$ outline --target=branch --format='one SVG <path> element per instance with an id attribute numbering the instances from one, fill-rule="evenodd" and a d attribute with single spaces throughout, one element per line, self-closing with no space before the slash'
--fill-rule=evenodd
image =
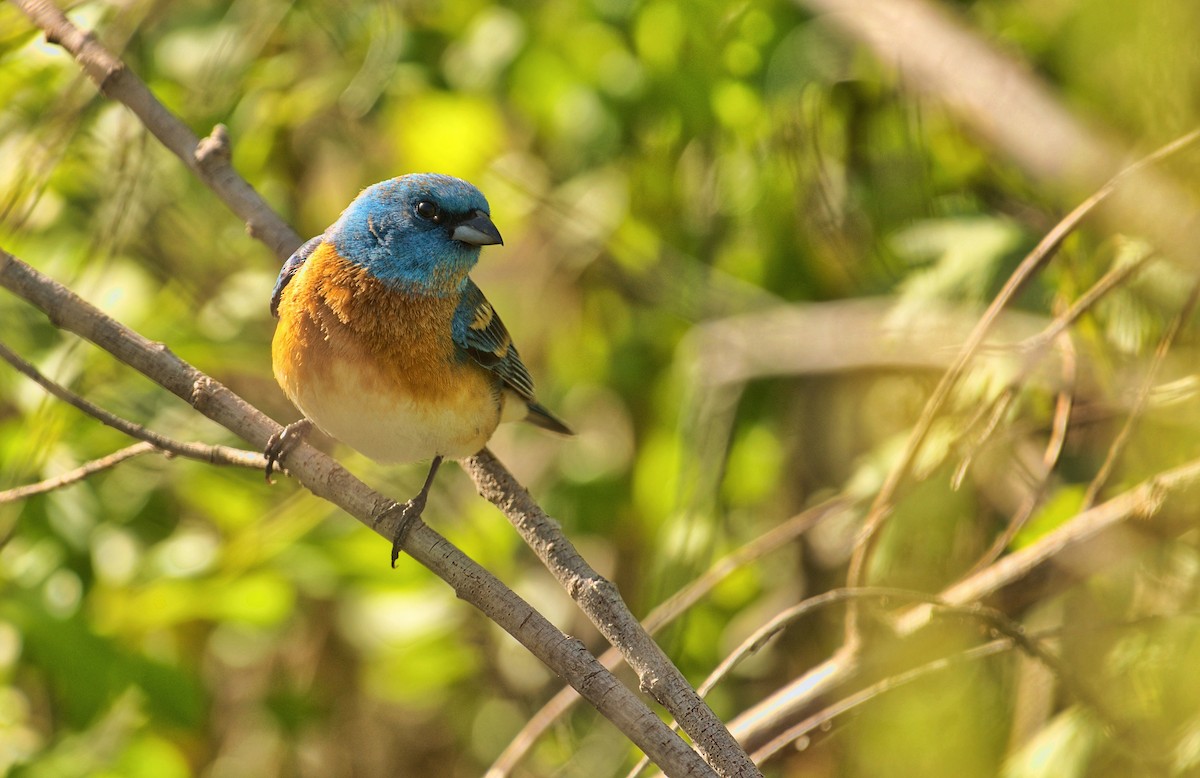
<path id="1" fill-rule="evenodd" d="M 1119 264 L 1111 268 L 1093 285 L 1064 311 L 1056 316 L 1049 327 L 1019 345 L 1024 351 L 1032 352 L 1045 349 L 1050 343 L 1068 330 L 1082 315 L 1090 310 L 1110 292 L 1132 279 L 1156 257 L 1150 252 L 1127 264 Z"/>
<path id="2" fill-rule="evenodd" d="M 591 568 L 561 531 L 560 527 L 529 497 L 528 493 L 487 448 L 461 464 L 475 482 L 480 494 L 501 509 L 538 557 L 607 640 L 618 650 L 638 676 L 640 689 L 650 695 L 674 715 L 705 757 L 722 775 L 755 776 L 758 771 L 721 721 L 701 698 L 629 610 L 614 585 Z"/>
<path id="3" fill-rule="evenodd" d="M 1091 507 L 1112 473 L 1146 407 L 1166 356 L 1183 326 L 1195 310 L 1200 294 L 1200 283 L 1194 283 L 1185 304 L 1172 320 L 1160 340 L 1135 399 L 1133 406 L 1116 438 L 1110 446 L 1104 461 L 1088 486 L 1082 501 L 1083 508 Z"/>
<path id="4" fill-rule="evenodd" d="M 1049 491 L 1052 477 L 1063 452 L 1071 419 L 1075 406 L 1075 387 L 1077 382 L 1078 366 L 1074 345 L 1069 335 L 1063 334 L 1058 339 L 1063 357 L 1062 362 L 1062 387 L 1057 393 L 1054 413 L 1050 427 L 1050 434 L 1044 450 L 1041 465 L 1035 484 L 1012 515 L 1001 533 L 997 534 L 990 547 L 968 571 L 967 575 L 978 572 L 999 559 L 1044 500 Z M 1011 399 L 1015 394 L 1015 389 L 1010 387 L 1005 395 Z"/>
<path id="5" fill-rule="evenodd" d="M 1159 765 L 1167 772 L 1168 761 L 1145 744 L 1145 740 L 1106 705 L 1062 658 L 1041 646 L 1043 641 L 1057 634 L 1059 630 L 1046 630 L 1031 634 L 999 611 L 979 605 L 955 606 L 940 602 L 937 598 L 913 592 L 897 592 L 889 596 L 923 599 L 928 601 L 928 606 L 949 615 L 957 614 L 983 620 L 1000 638 L 953 655 L 942 657 L 882 679 L 830 705 L 775 736 L 765 745 L 755 750 L 753 755 L 757 763 L 762 764 L 819 728 L 825 729 L 834 718 L 887 692 L 925 676 L 956 664 L 1001 653 L 1015 647 L 1044 667 L 1064 684 L 1078 701 L 1093 710 L 1107 731 L 1120 735 L 1128 750 L 1140 759 Z M 833 590 L 852 594 L 851 590 Z"/>
<path id="6" fill-rule="evenodd" d="M 951 366 L 942 377 L 913 428 L 898 459 L 889 471 L 864 523 L 854 547 L 847 575 L 847 584 L 852 588 L 860 586 L 873 541 L 889 515 L 897 493 L 938 415 L 1001 314 L 1025 283 L 1053 257 L 1062 243 L 1088 214 L 1108 198 L 1135 173 L 1180 150 L 1200 138 L 1200 130 L 1175 140 L 1118 172 L 1058 223 L 1019 264 L 973 329 Z M 859 640 L 857 619 L 858 613 L 857 602 L 852 602 L 846 618 L 846 643 L 851 646 Z"/>
<path id="7" fill-rule="evenodd" d="M 682 741 L 648 707 L 587 652 L 582 643 L 563 634 L 531 606 L 423 522 L 415 522 L 402 539 L 403 550 L 453 587 L 457 596 L 477 607 L 565 680 L 671 776 L 706 776 L 714 774 L 695 752 Z M 56 326 L 82 336 L 158 383 L 204 414 L 257 447 L 265 447 L 268 438 L 281 427 L 220 383 L 179 358 L 163 345 L 152 342 L 115 321 L 68 290 L 0 248 L 0 285 L 46 313 Z M 288 456 L 289 473 L 307 488 L 373 528 L 375 517 L 394 502 L 371 489 L 313 447 L 304 443 Z M 382 521 L 375 529 L 386 538 L 394 537 L 396 521 Z"/>
<path id="8" fill-rule="evenodd" d="M 14 4 L 38 27 L 43 30 L 47 41 L 61 46 L 73 56 L 101 93 L 126 105 L 161 143 L 171 151 L 245 223 L 249 234 L 263 242 L 282 260 L 301 244 L 300 236 L 279 217 L 265 200 L 233 168 L 230 162 L 227 131 L 223 125 L 217 125 L 203 142 L 157 99 L 145 84 L 91 34 L 76 27 L 53 2 L 46 0 L 13 0 Z"/>
<path id="9" fill-rule="evenodd" d="M 1082 217 L 1111 197 L 1107 213 L 1125 228 L 1141 232 L 1178 262 L 1195 266 L 1194 248 L 1200 241 L 1195 198 L 1169 178 L 1144 171 L 1148 164 L 1191 144 L 1200 136 L 1200 131 L 1189 133 L 1134 165 L 1120 171 L 1122 160 L 1130 156 L 1127 150 L 1074 118 L 1027 68 L 978 37 L 949 12 L 924 0 L 796 0 L 874 51 L 879 59 L 896 69 L 906 85 L 943 103 L 969 131 L 973 132 L 1047 186 L 1064 195 L 1100 189 L 1059 224 L 1022 263 L 978 325 L 952 369 L 943 378 L 918 421 L 896 466 L 890 471 L 869 514 L 851 560 L 847 583 L 858 586 L 875 536 L 889 514 L 892 501 L 938 411 L 997 314 L 1024 281 L 1049 258 Z M 852 603 L 846 623 L 846 642 L 857 642 L 857 609 Z"/>
<path id="10" fill-rule="evenodd" d="M 1060 658 L 1044 648 L 1038 639 L 1025 633 L 1021 626 L 996 609 L 977 604 L 953 605 L 942 602 L 936 596 L 911 590 L 883 587 L 864 587 L 860 589 L 833 589 L 811 597 L 778 613 L 749 636 L 713 670 L 698 688 L 698 692 L 705 696 L 743 661 L 758 652 L 775 637 L 815 611 L 828 605 L 856 600 L 888 601 L 893 600 L 923 602 L 942 615 L 959 615 L 981 621 L 1006 638 L 1015 646 L 1050 670 L 1070 691 L 1076 699 L 1093 709 L 1111 730 L 1121 729 L 1118 719 L 1078 676 Z M 757 749 L 754 756 L 761 765 L 781 748 L 811 731 L 806 727 L 791 727 L 788 738 L 775 738 L 769 747 Z M 895 679 L 905 676 L 907 672 L 885 679 L 886 689 L 873 688 L 873 695 L 891 688 Z M 628 774 L 633 778 L 647 765 L 645 759 Z M 807 721 L 828 721 L 835 714 L 810 717 Z M 844 711 L 842 700 L 826 710 Z M 856 705 L 870 698 L 854 695 Z M 1127 738 L 1131 733 L 1123 731 Z"/>
<path id="11" fill-rule="evenodd" d="M 648 617 L 644 625 L 635 618 L 617 592 L 616 588 L 589 566 L 551 518 L 537 505 L 488 449 L 461 464 L 476 483 L 481 495 L 497 505 L 567 592 L 638 676 L 641 688 L 675 715 L 681 727 L 697 742 L 712 764 L 727 764 L 733 770 L 757 770 L 751 762 L 739 763 L 745 754 L 724 726 L 649 635 L 666 624 L 742 563 L 795 536 L 823 518 L 846 508 L 846 500 L 837 500 L 801 514 L 734 555 L 718 563 L 711 572 L 679 593 Z M 552 720 L 568 708 L 571 701 L 559 695 L 537 716 L 538 726 L 526 727 L 489 771 L 490 776 L 507 775 L 528 746 Z M 600 661 L 611 669 L 618 664 L 618 658 L 607 651 Z M 724 749 L 725 755 L 714 761 L 712 748 Z"/>
<path id="12" fill-rule="evenodd" d="M 642 627 L 652 635 L 668 625 L 711 592 L 715 587 L 739 569 L 794 540 L 820 522 L 856 508 L 856 501 L 843 497 L 837 497 L 797 514 L 714 563 L 708 570 L 650 611 L 642 622 Z M 509 775 L 541 735 L 578 702 L 580 696 L 567 686 L 552 697 L 522 728 L 488 769 L 487 778 L 502 778 Z M 622 664 L 623 657 L 617 649 L 609 648 L 598 659 L 606 667 L 613 671 Z"/>
<path id="13" fill-rule="evenodd" d="M 943 590 L 935 597 L 943 606 L 960 607 L 1002 596 L 1013 597 L 1022 583 L 1032 581 L 1041 586 L 1045 582 L 1042 574 L 1060 566 L 1071 571 L 1070 581 L 1108 568 L 1111 558 L 1099 550 L 1106 546 L 1129 547 L 1125 523 L 1132 519 L 1149 519 L 1156 515 L 1167 497 L 1200 482 L 1200 459 L 1162 473 L 1078 515 L 1029 546 L 1012 553 L 983 570 Z M 820 699 L 852 681 L 863 671 L 864 655 L 862 643 L 843 646 L 837 654 L 780 689 L 730 722 L 730 728 L 740 740 L 753 748 L 763 734 L 776 728 L 780 722 L 794 721 Z M 934 607 L 921 604 L 893 617 L 895 634 L 907 638 L 930 622 Z"/>
<path id="14" fill-rule="evenodd" d="M 808 734 L 821 727 L 827 726 L 834 718 L 871 700 L 886 692 L 917 680 L 927 675 L 958 664 L 1006 652 L 1013 647 L 1012 639 L 1004 638 L 971 648 L 958 654 L 933 660 L 925 664 L 869 685 L 817 712 L 772 738 L 769 742 L 753 751 L 753 757 L 757 763 L 764 763 L 786 748 L 791 747 Z"/>
<path id="15" fill-rule="evenodd" d="M 47 40 L 61 45 L 72 54 L 103 93 L 124 103 L 139 117 L 146 127 L 216 193 L 231 209 L 246 221 L 251 235 L 265 242 L 281 260 L 300 244 L 300 239 L 230 166 L 226 130 L 219 124 L 203 143 L 153 96 L 144 83 L 90 34 L 77 29 L 54 4 L 45 0 L 13 0 L 46 34 Z M 636 650 L 644 663 L 643 683 L 675 716 L 692 724 L 689 733 L 723 776 L 756 776 L 758 771 L 721 722 L 695 694 L 680 673 L 631 617 L 607 620 L 600 630 L 628 651 Z M 481 492 L 499 506 L 521 504 L 546 517 L 502 465 L 486 451 L 464 464 Z M 592 593 L 606 592 L 595 603 L 597 608 L 607 603 L 607 617 L 629 612 L 610 585 L 587 567 L 586 585 L 571 592 L 589 600 Z M 168 387 L 206 413 L 204 399 L 216 382 L 198 374 L 194 388 Z M 559 531 L 557 543 L 563 550 L 571 546 Z M 390 522 L 381 522 L 379 529 L 386 533 L 395 530 Z M 227 426 L 238 419 L 227 417 L 219 421 Z M 582 562 L 572 547 L 570 555 Z M 298 458 L 290 455 L 289 468 Z M 242 412 L 254 410 L 243 403 Z M 610 629 L 619 622 L 622 629 Z M 331 498 L 313 488 L 314 493 Z"/>
<path id="16" fill-rule="evenodd" d="M 1013 552 L 984 570 L 949 587 L 939 594 L 939 599 L 951 605 L 962 605 L 1007 593 L 1011 595 L 1013 587 L 1024 581 L 1037 578 L 1054 565 L 1071 568 L 1073 577 L 1103 570 L 1109 562 L 1106 554 L 1095 553 L 1104 542 L 1122 543 L 1119 538 L 1123 523 L 1133 518 L 1148 519 L 1156 515 L 1167 497 L 1200 481 L 1200 459 L 1158 474 L 1105 502 L 1083 511 L 1061 526 L 1045 535 L 1032 545 Z M 897 632 L 907 635 L 924 625 L 928 619 L 927 610 L 919 607 L 897 618 Z"/>
<path id="17" fill-rule="evenodd" d="M 144 454 L 162 450 L 147 442 L 143 441 L 117 451 L 100 459 L 94 460 L 66 473 L 36 483 L 14 488 L 0 492 L 0 504 L 22 500 L 68 486 L 84 479 L 94 474 L 113 467 L 128 459 Z"/>
<path id="18" fill-rule="evenodd" d="M 92 403 L 43 375 L 32 365 L 0 343 L 0 356 L 20 372 L 36 382 L 52 395 L 117 430 L 167 453 L 214 464 L 231 465 L 261 470 L 266 465 L 263 453 L 243 450 L 221 445 L 179 442 L 115 415 Z"/>
<path id="19" fill-rule="evenodd" d="M 1011 160 L 1046 189 L 1071 202 L 1101 186 L 1129 160 L 1141 155 L 1070 113 L 1046 84 L 1033 75 L 1034 69 L 976 35 L 946 5 L 919 0 L 794 0 L 874 52 L 878 60 L 898 73 L 904 87 L 937 101 L 988 149 Z M 1174 179 L 1149 171 L 1140 171 L 1136 180 L 1125 182 L 1101 212 L 1114 228 L 1141 233 L 1179 263 L 1196 268 L 1195 246 L 1200 244 L 1200 230 L 1195 193 L 1178 185 Z M 1186 144 L 1195 140 L 1195 132 L 1180 140 Z"/>

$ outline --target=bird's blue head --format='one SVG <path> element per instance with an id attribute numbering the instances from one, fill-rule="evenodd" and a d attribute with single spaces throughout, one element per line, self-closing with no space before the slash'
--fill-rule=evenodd
<path id="1" fill-rule="evenodd" d="M 491 220 L 488 202 L 479 190 L 461 179 L 439 174 L 411 174 L 381 182 L 364 189 L 326 232 L 324 238 L 345 258 L 367 269 L 371 274 L 395 287 L 424 294 L 447 295 L 461 290 L 469 270 L 476 264 L 482 245 L 502 244 L 501 235 Z"/>

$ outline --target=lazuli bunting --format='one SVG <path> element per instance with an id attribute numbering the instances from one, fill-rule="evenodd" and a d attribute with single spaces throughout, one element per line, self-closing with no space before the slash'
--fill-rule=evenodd
<path id="1" fill-rule="evenodd" d="M 485 245 L 502 244 L 502 237 L 490 217 L 489 204 L 479 190 L 463 180 L 439 174 L 412 174 L 385 181 L 366 188 L 324 233 L 307 241 L 284 263 L 271 298 L 271 311 L 279 320 L 272 344 L 273 371 L 282 389 L 305 417 L 271 439 L 266 450 L 268 481 L 274 465 L 313 425 L 379 463 L 397 463 L 433 459 L 423 488 L 402 509 L 401 530 L 423 511 L 432 481 L 443 459 L 471 456 L 484 447 L 501 421 L 522 419 L 560 434 L 572 434 L 567 426 L 536 401 L 532 379 L 495 310 L 468 275 Z M 398 556 L 398 533 L 391 560 Z"/>

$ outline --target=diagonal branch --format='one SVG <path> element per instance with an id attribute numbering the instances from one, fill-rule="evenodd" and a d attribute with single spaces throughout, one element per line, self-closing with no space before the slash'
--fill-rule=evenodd
<path id="1" fill-rule="evenodd" d="M 245 223 L 250 234 L 264 243 L 280 258 L 288 256 L 301 242 L 299 235 L 281 219 L 251 185 L 234 170 L 230 161 L 227 132 L 223 125 L 217 125 L 210 136 L 202 140 L 158 100 L 144 83 L 90 33 L 77 28 L 54 3 L 47 0 L 11 0 L 38 27 L 43 30 L 47 41 L 61 46 L 73 56 L 101 93 L 126 105 L 161 143 L 171 151 Z"/>
<path id="2" fill-rule="evenodd" d="M 156 137 L 171 150 L 238 215 L 246 221 L 251 235 L 263 241 L 281 260 L 301 243 L 298 236 L 230 165 L 226 129 L 218 124 L 210 137 L 202 141 L 158 101 L 143 82 L 90 34 L 75 27 L 50 0 L 12 0 L 35 24 L 45 31 L 47 39 L 62 46 L 71 53 L 103 93 L 127 105 Z M 620 631 L 601 629 L 619 644 L 637 648 L 648 672 L 643 681 L 676 718 L 694 724 L 688 731 L 722 775 L 755 776 L 757 769 L 715 715 L 683 679 L 678 670 L 640 628 L 630 631 L 627 622 L 638 623 L 630 617 Z M 486 453 L 475 458 L 467 468 L 480 491 L 502 509 L 528 495 L 495 458 Z M 171 390 L 193 402 L 202 412 L 211 378 L 199 377 L 194 387 L 168 386 Z M 607 588 L 597 576 L 588 578 L 594 592 Z M 570 546 L 559 530 L 555 529 L 561 549 Z M 647 678 L 669 679 L 665 685 L 645 682 Z M 384 522 L 378 527 L 385 532 L 395 529 Z M 603 600 L 621 602 L 614 592 Z M 543 517 L 545 512 L 528 501 Z M 220 423 L 233 423 L 235 418 L 227 418 Z M 298 458 L 292 455 L 288 465 Z"/>
<path id="3" fill-rule="evenodd" d="M 423 522 L 415 522 L 402 539 L 403 550 L 455 589 L 456 596 L 477 607 L 573 687 L 670 776 L 712 776 L 712 770 L 639 699 L 596 660 L 578 640 L 569 638 L 495 577 Z M 260 448 L 281 427 L 236 394 L 160 345 L 125 327 L 67 289 L 0 248 L 0 285 L 49 315 L 58 327 L 84 337 L 168 390 L 225 428 Z M 373 522 L 392 502 L 310 445 L 302 444 L 288 455 L 288 471 L 314 494 L 333 503 L 386 538 L 394 537 L 397 520 Z"/>
<path id="4" fill-rule="evenodd" d="M 1023 652 L 1043 665 L 1069 690 L 1073 697 L 1096 713 L 1110 730 L 1117 731 L 1132 740 L 1131 733 L 1121 726 L 1118 718 L 1079 675 L 1058 656 L 1045 648 L 1037 638 L 1026 633 L 1022 626 L 997 609 L 977 603 L 957 605 L 946 603 L 936 596 L 917 591 L 885 587 L 864 587 L 857 589 L 832 589 L 806 599 L 780 612 L 758 628 L 718 665 L 698 688 L 699 694 L 706 695 L 729 675 L 736 666 L 758 652 L 775 637 L 819 609 L 832 604 L 857 600 L 921 602 L 941 615 L 959 615 L 982 622 Z M 808 728 L 790 727 L 788 738 L 776 738 L 769 747 L 756 749 L 755 756 L 761 764 L 778 750 L 776 746 L 788 745 L 808 732 Z M 630 774 L 631 778 L 637 775 L 646 764 L 644 759 Z M 833 704 L 832 709 L 844 710 L 842 701 Z M 850 699 L 864 701 L 870 698 L 851 695 Z M 904 677 L 904 672 L 890 678 Z M 880 691 L 887 687 L 873 687 Z"/>
<path id="5" fill-rule="evenodd" d="M 707 776 L 713 774 L 696 753 L 682 741 L 647 706 L 608 671 L 575 639 L 569 638 L 507 587 L 424 523 L 416 521 L 403 539 L 403 550 L 452 586 L 458 596 L 481 610 L 572 686 L 671 776 Z M 58 327 L 86 338 L 192 405 L 195 409 L 256 446 L 265 447 L 268 437 L 281 427 L 220 383 L 178 358 L 170 350 L 121 325 L 67 289 L 0 249 L 0 285 L 46 313 Z M 330 501 L 371 527 L 383 509 L 394 503 L 362 483 L 327 456 L 308 445 L 302 445 L 289 455 L 289 472 L 315 495 Z M 395 521 L 381 521 L 376 529 L 385 537 L 395 536 Z"/>
<path id="6" fill-rule="evenodd" d="M 704 598 L 732 573 L 791 542 L 820 522 L 854 509 L 857 501 L 844 497 L 836 497 L 794 516 L 717 561 L 702 575 L 688 584 L 650 611 L 642 622 L 643 629 L 654 635 Z M 528 721 L 488 769 L 487 778 L 503 778 L 513 773 L 517 765 L 540 737 L 580 699 L 573 689 L 566 687 L 558 692 Z M 613 671 L 620 666 L 624 657 L 613 647 L 598 657 L 603 665 Z"/>
<path id="7" fill-rule="evenodd" d="M 17 370 L 37 383 L 50 394 L 117 430 L 169 454 L 207 462 L 212 464 L 231 465 L 262 470 L 266 462 L 262 453 L 243 450 L 221 445 L 180 442 L 111 413 L 69 390 L 40 373 L 34 366 L 0 343 L 0 356 Z"/>
<path id="8" fill-rule="evenodd" d="M 548 569 L 597 628 L 638 675 L 640 688 L 674 714 L 681 726 L 693 739 L 708 761 L 726 775 L 758 775 L 757 769 L 726 728 L 629 610 L 615 586 L 592 568 L 563 534 L 557 524 L 529 497 L 528 493 L 487 448 L 462 463 L 484 497 L 499 507 Z"/>
<path id="9" fill-rule="evenodd" d="M 1167 355 L 1184 325 L 1192 315 L 1200 298 L 1200 281 L 1193 286 L 1182 308 L 1171 321 L 1161 338 L 1135 399 L 1133 406 L 1116 438 L 1111 445 L 1101 466 L 1089 484 L 1083 498 L 1083 507 L 1087 508 L 1093 505 L 1098 495 L 1110 477 L 1149 401 L 1150 396 Z"/>
<path id="10" fill-rule="evenodd" d="M 1051 571 L 1065 567 L 1070 581 L 1107 569 L 1111 560 L 1104 546 L 1128 547 L 1128 530 L 1124 525 L 1133 518 L 1148 520 L 1157 515 L 1168 497 L 1178 495 L 1200 483 L 1200 460 L 1195 460 L 1159 474 L 1110 499 L 1080 513 L 1033 544 L 1005 556 L 988 567 L 944 589 L 935 598 L 944 605 L 957 607 L 987 601 L 1020 599 L 1020 587 L 1044 586 Z M 862 643 L 852 648 L 845 645 L 836 655 L 779 689 L 731 722 L 730 729 L 752 748 L 781 722 L 789 722 L 809 711 L 817 701 L 851 682 L 863 672 L 866 659 Z M 933 615 L 933 607 L 922 603 L 891 618 L 898 637 L 908 637 L 928 624 Z M 1060 588 L 1069 581 L 1062 579 L 1055 584 Z M 762 755 L 761 749 L 754 751 L 756 758 Z"/>
<path id="11" fill-rule="evenodd" d="M 907 440 L 900 456 L 889 471 L 856 541 L 847 576 L 848 587 L 856 587 L 862 585 L 865 566 L 875 539 L 889 516 L 896 497 L 936 419 L 1001 314 L 1025 283 L 1053 257 L 1062 243 L 1088 215 L 1138 172 L 1197 141 L 1200 137 L 1200 131 L 1194 131 L 1169 143 L 1120 171 L 1054 226 L 1016 268 L 973 329 L 950 367 L 942 377 L 923 409 Z M 857 603 L 851 603 L 846 620 L 846 643 L 852 647 L 859 641 Z"/>
<path id="12" fill-rule="evenodd" d="M 1100 187 L 1129 160 L 1141 156 L 1138 150 L 1121 144 L 1112 134 L 1072 113 L 1048 85 L 1035 75 L 1035 68 L 977 34 L 964 23 L 956 5 L 925 0 L 794 0 L 864 47 L 899 76 L 904 90 L 936 100 L 987 151 L 1011 161 L 1045 190 L 1070 202 Z M 1170 176 L 1143 169 L 1136 179 L 1124 182 L 1100 211 L 1111 227 L 1142 234 L 1176 262 L 1195 268 L 1197 260 L 1194 249 L 1200 241 L 1200 222 L 1195 218 L 1197 203 L 1194 188 L 1187 188 Z M 1196 139 L 1195 131 L 1180 141 L 1187 143 Z"/>
<path id="13" fill-rule="evenodd" d="M 0 491 L 0 504 L 22 500 L 68 486 L 105 470 L 110 469 L 127 460 L 140 455 L 161 450 L 150 443 L 141 441 L 99 459 L 94 460 L 63 474 L 35 483 Z"/>

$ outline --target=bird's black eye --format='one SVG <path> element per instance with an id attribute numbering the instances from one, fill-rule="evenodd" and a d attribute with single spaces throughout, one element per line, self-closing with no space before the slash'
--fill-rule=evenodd
<path id="1" fill-rule="evenodd" d="M 421 201 L 415 207 L 415 212 L 420 218 L 436 222 L 440 220 L 441 214 L 440 210 L 435 203 L 428 201 Z"/>

